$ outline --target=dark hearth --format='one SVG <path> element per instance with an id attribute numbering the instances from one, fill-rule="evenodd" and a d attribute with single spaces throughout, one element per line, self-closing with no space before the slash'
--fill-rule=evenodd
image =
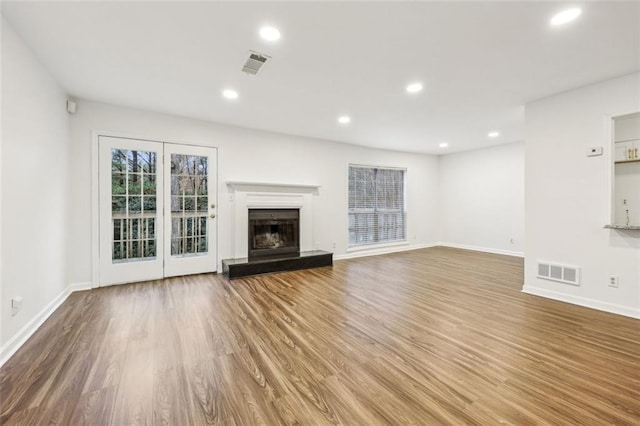
<path id="1" fill-rule="evenodd" d="M 299 209 L 250 209 L 249 214 L 248 253 L 248 257 L 252 259 L 264 257 L 270 257 L 291 254 L 296 254 L 300 252 L 299 231 Z"/>
<path id="2" fill-rule="evenodd" d="M 293 254 L 278 256 L 267 256 L 250 259 L 246 258 L 236 259 L 228 259 L 222 260 L 223 274 L 230 279 L 239 278 L 255 275 L 304 269 L 331 266 L 332 264 L 332 253 L 324 251 L 316 250 Z"/>

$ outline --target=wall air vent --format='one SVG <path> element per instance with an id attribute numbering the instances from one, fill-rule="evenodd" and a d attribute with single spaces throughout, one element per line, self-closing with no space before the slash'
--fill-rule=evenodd
<path id="1" fill-rule="evenodd" d="M 256 75 L 261 68 L 267 61 L 271 57 L 254 52 L 250 52 L 250 54 L 242 69 L 243 72 L 252 75 Z"/>
<path id="2" fill-rule="evenodd" d="M 550 262 L 538 261 L 537 266 L 537 277 L 540 278 L 564 283 L 578 286 L 580 285 L 579 278 L 579 267 L 570 265 L 564 265 Z"/>

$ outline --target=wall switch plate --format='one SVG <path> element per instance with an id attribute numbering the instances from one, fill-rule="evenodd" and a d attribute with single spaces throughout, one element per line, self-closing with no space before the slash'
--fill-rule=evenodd
<path id="1" fill-rule="evenodd" d="M 587 149 L 587 156 L 590 157 L 597 156 L 601 156 L 603 153 L 603 147 L 591 147 Z"/>
<path id="2" fill-rule="evenodd" d="M 616 276 L 610 276 L 609 279 L 609 287 L 618 288 L 618 277 Z"/>
<path id="3" fill-rule="evenodd" d="M 11 299 L 11 315 L 14 316 L 22 309 L 23 303 L 23 298 L 19 296 L 18 296 Z"/>

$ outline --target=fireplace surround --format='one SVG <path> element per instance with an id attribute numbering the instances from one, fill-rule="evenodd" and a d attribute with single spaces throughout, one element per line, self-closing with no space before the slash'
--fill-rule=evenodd
<path id="1" fill-rule="evenodd" d="M 229 230 L 229 236 L 231 243 L 230 249 L 235 259 L 248 257 L 248 212 L 252 209 L 299 209 L 299 244 L 301 252 L 313 250 L 315 248 L 313 240 L 313 222 L 314 200 L 319 192 L 319 185 L 271 183 L 264 183 L 233 181 L 226 181 L 227 187 L 229 191 L 228 198 L 231 203 L 231 226 Z"/>

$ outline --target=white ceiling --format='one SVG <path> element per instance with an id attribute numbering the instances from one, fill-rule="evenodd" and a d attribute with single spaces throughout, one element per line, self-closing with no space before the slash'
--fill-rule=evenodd
<path id="1" fill-rule="evenodd" d="M 640 70 L 640 2 L 583 2 L 581 18 L 561 28 L 549 27 L 550 16 L 572 4 L 545 2 L 456 2 L 258 3 L 109 2 L 30 3 L 2 1 L 2 13 L 63 86 L 73 96 L 229 124 L 397 150 L 442 154 L 523 139 L 524 104 L 548 95 Z M 273 56 L 258 76 L 247 76 L 240 71 L 250 49 Z M 264 23 L 279 27 L 283 37 L 276 43 L 264 42 L 257 33 Z M 411 97 L 404 92 L 407 83 L 420 80 L 425 90 Z M 235 101 L 224 100 L 219 93 L 226 87 L 234 87 L 241 97 Z M 337 115 L 351 115 L 353 122 L 347 126 L 336 124 Z M 499 138 L 489 139 L 486 134 L 494 129 L 502 132 Z M 437 147 L 443 140 L 450 144 L 446 151 Z"/>

